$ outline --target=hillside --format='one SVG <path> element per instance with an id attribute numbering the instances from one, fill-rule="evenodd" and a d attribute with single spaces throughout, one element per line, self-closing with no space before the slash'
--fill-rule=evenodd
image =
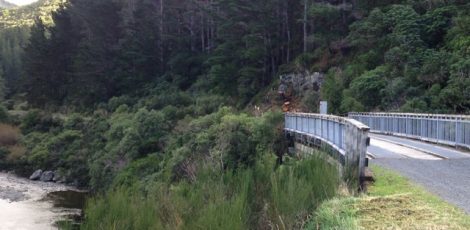
<path id="1" fill-rule="evenodd" d="M 5 28 L 17 27 L 26 26 L 30 26 L 34 23 L 34 19 L 38 17 L 42 19 L 46 24 L 52 23 L 51 12 L 56 10 L 65 0 L 41 0 L 33 4 L 21 7 L 9 9 L 2 9 L 0 15 L 0 29 Z M 0 0 L 0 5 L 4 3 L 9 4 L 7 2 Z"/>
<path id="2" fill-rule="evenodd" d="M 11 95 L 16 93 L 21 86 L 21 76 L 23 72 L 21 56 L 22 56 L 23 51 L 22 47 L 25 47 L 29 37 L 29 27 L 34 24 L 34 20 L 38 17 L 42 19 L 46 25 L 51 25 L 52 21 L 51 12 L 56 10 L 63 1 L 64 0 L 40 0 L 39 2 L 24 6 L 5 9 L 0 9 L 0 82 L 2 82 L 2 86 L 0 88 L 0 99 L 5 95 Z M 10 4 L 4 0 L 0 0 L 0 4 L 9 4 L 8 6 L 13 6 Z"/>
<path id="3" fill-rule="evenodd" d="M 16 7 L 16 5 L 11 3 L 4 0 L 0 0 L 0 8 L 2 8 L 7 9 Z"/>
<path id="4" fill-rule="evenodd" d="M 305 108 L 305 112 L 316 111 L 319 100 L 328 100 L 330 113 L 343 114 L 352 111 L 388 111 L 462 113 L 470 113 L 470 4 L 465 1 L 386 0 L 382 1 L 281 1 L 215 0 L 207 1 L 99 0 L 70 0 L 67 7 L 59 8 L 53 22 L 45 18 L 32 26 L 23 51 L 18 57 L 22 63 L 20 81 L 12 81 L 7 88 L 18 87 L 17 98 L 21 97 L 28 102 L 19 104 L 3 103 L 9 109 L 22 107 L 26 115 L 11 118 L 0 105 L 3 122 L 19 126 L 20 140 L 2 149 L 0 163 L 29 174 L 38 169 L 57 171 L 69 183 L 86 187 L 102 196 L 92 199 L 87 207 L 84 230 L 116 226 L 120 229 L 208 229 L 224 229 L 227 225 L 239 229 L 262 229 L 267 226 L 282 229 L 296 229 L 302 226 L 319 204 L 336 192 L 338 179 L 335 171 L 314 159 L 306 163 L 298 162 L 286 155 L 287 147 L 282 131 L 283 115 L 279 111 L 285 99 L 292 100 L 297 108 Z M 43 1 L 36 12 L 33 6 L 4 11 L 4 27 L 31 24 L 34 17 L 57 7 L 57 2 Z M 293 77 L 286 87 L 288 94 L 278 95 L 282 75 Z M 310 81 L 314 76 L 323 79 L 321 83 Z"/>

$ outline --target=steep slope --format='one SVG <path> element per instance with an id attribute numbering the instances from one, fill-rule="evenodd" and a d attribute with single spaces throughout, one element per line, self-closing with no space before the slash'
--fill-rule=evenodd
<path id="1" fill-rule="evenodd" d="M 65 0 L 39 0 L 39 1 L 30 5 L 25 6 L 17 8 L 9 9 L 5 9 L 1 10 L 0 17 L 0 29 L 6 28 L 26 26 L 30 26 L 34 23 L 34 19 L 38 17 L 42 19 L 46 24 L 52 23 L 50 13 L 58 8 Z M 0 0 L 0 8 L 4 3 L 11 4 L 4 1 L 5 0 Z"/>

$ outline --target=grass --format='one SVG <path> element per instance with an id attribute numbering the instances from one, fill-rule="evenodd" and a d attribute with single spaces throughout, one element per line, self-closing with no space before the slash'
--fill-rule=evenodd
<path id="1" fill-rule="evenodd" d="M 26 148 L 20 145 L 15 145 L 13 146 L 8 147 L 9 154 L 8 155 L 6 158 L 7 161 L 10 162 L 14 162 L 19 160 L 23 156 L 26 154 Z"/>
<path id="2" fill-rule="evenodd" d="M 98 196 L 88 201 L 85 211 L 85 220 L 81 229 L 264 229 L 268 228 L 281 229 L 299 229 L 321 202 L 331 198 L 335 195 L 339 180 L 339 176 L 336 167 L 329 164 L 319 157 L 310 157 L 302 161 L 293 160 L 279 167 L 275 167 L 275 158 L 261 160 L 252 168 L 239 169 L 234 172 L 224 172 L 209 170 L 198 173 L 197 181 L 191 182 L 184 181 L 177 183 L 156 182 L 144 192 L 140 186 L 115 188 L 102 196 Z"/>
<path id="3" fill-rule="evenodd" d="M 306 229 L 470 229 L 470 216 L 466 214 L 461 210 L 451 205 L 434 195 L 428 192 L 423 188 L 413 184 L 407 179 L 389 170 L 376 166 L 372 166 L 376 182 L 370 186 L 367 194 L 359 197 L 344 196 L 333 199 L 323 203 L 317 211 Z"/>
<path id="4" fill-rule="evenodd" d="M 20 132 L 19 128 L 6 124 L 0 124 L 0 146 L 12 146 L 17 144 L 20 136 Z"/>
<path id="5" fill-rule="evenodd" d="M 1 160 L 6 160 L 6 162 L 13 162 L 18 160 L 23 156 L 25 155 L 26 151 L 26 149 L 20 144 L 21 132 L 19 128 L 15 126 L 10 125 L 1 123 L 0 126 L 0 148 L 2 148 L 7 151 L 6 152 L 6 156 Z"/>

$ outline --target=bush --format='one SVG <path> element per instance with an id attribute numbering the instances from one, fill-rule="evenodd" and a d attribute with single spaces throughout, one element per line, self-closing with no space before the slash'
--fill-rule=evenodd
<path id="1" fill-rule="evenodd" d="M 9 117 L 11 116 L 9 116 L 7 108 L 6 108 L 2 105 L 0 105 L 0 123 L 5 123 L 9 122 L 10 118 Z"/>
<path id="2" fill-rule="evenodd" d="M 256 144 L 252 138 L 251 139 L 252 133 L 251 120 L 245 116 L 225 116 L 219 127 L 216 143 L 216 148 L 222 154 L 223 160 L 223 168 L 235 169 L 242 166 L 251 166 L 254 164 L 256 157 Z"/>
<path id="3" fill-rule="evenodd" d="M 29 133 L 35 131 L 46 132 L 50 130 L 52 128 L 56 128 L 61 126 L 62 125 L 62 121 L 57 117 L 52 116 L 54 115 L 48 114 L 47 114 L 38 110 L 30 110 L 22 120 L 21 123 L 20 127 L 23 133 Z"/>
<path id="4" fill-rule="evenodd" d="M 366 72 L 357 78 L 352 81 L 351 86 L 351 92 L 354 98 L 365 106 L 371 108 L 378 106 L 381 103 L 383 95 L 383 89 L 386 87 L 387 83 L 385 76 L 386 75 L 386 71 L 385 67 L 379 67 L 374 70 Z"/>
<path id="5" fill-rule="evenodd" d="M 9 152 L 7 148 L 4 147 L 0 147 L 0 166 L 2 162 L 3 163 L 5 159 Z"/>
<path id="6" fill-rule="evenodd" d="M 125 96 L 115 97 L 114 97 L 109 100 L 107 105 L 108 111 L 114 112 L 119 106 L 124 105 L 131 106 L 136 102 L 130 96 L 124 95 Z"/>

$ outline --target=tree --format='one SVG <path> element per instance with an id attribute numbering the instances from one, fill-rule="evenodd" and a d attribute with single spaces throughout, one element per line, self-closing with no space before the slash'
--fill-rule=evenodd
<path id="1" fill-rule="evenodd" d="M 41 19 L 38 18 L 32 27 L 29 42 L 25 48 L 24 59 L 23 57 L 25 72 L 25 90 L 27 93 L 27 98 L 30 103 L 34 105 L 44 105 L 49 99 L 51 90 L 49 86 L 49 71 L 52 65 L 49 65 L 47 56 L 49 51 L 49 44 L 46 35 L 46 28 Z"/>
<path id="2" fill-rule="evenodd" d="M 383 90 L 387 84 L 385 77 L 387 72 L 385 67 L 379 67 L 375 69 L 367 72 L 366 72 L 357 78 L 353 80 L 350 87 L 352 92 L 355 99 L 360 102 L 365 106 L 369 108 L 373 108 L 380 105 L 383 94 Z"/>

